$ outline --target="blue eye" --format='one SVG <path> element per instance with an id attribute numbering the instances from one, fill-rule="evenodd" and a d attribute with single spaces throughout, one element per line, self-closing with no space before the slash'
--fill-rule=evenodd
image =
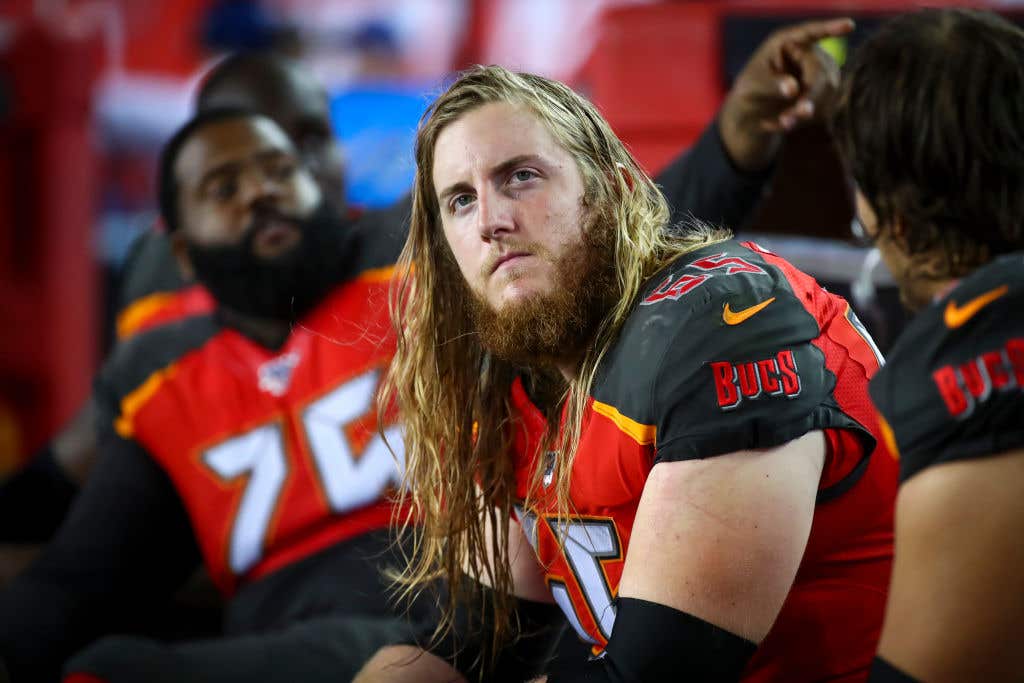
<path id="1" fill-rule="evenodd" d="M 512 180 L 519 182 L 526 182 L 532 179 L 538 175 L 534 172 L 526 169 L 522 169 L 515 172 L 512 176 Z"/>
<path id="2" fill-rule="evenodd" d="M 473 196 L 469 194 L 460 194 L 453 197 L 449 202 L 450 210 L 454 211 L 467 206 L 472 202 Z"/>

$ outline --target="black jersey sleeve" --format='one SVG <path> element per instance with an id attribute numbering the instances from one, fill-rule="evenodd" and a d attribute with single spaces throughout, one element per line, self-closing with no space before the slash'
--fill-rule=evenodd
<path id="1" fill-rule="evenodd" d="M 136 443 L 113 436 L 101 439 L 101 458 L 57 535 L 33 565 L 0 593 L 0 655 L 15 681 L 56 681 L 62 662 L 80 647 L 144 610 L 154 599 L 165 597 L 185 580 L 200 558 L 186 515 L 167 476 Z"/>
<path id="2" fill-rule="evenodd" d="M 899 453 L 902 482 L 929 466 L 946 462 L 998 454 L 1024 446 L 1024 255 L 1019 253 L 998 259 L 964 280 L 951 292 L 922 311 L 905 330 L 889 354 L 888 362 L 870 383 L 870 392 Z"/>
<path id="3" fill-rule="evenodd" d="M 723 302 L 717 302 L 677 332 L 660 363 L 653 391 L 653 413 L 656 417 L 657 461 L 669 461 L 702 458 L 743 450 L 777 447 L 810 431 L 836 427 L 851 428 L 867 434 L 861 426 L 840 410 L 833 397 L 836 377 L 827 369 L 822 351 L 811 342 L 818 336 L 817 324 L 798 302 L 779 292 L 772 303 L 742 323 L 730 326 L 723 321 Z M 761 302 L 754 300 L 731 304 L 736 310 L 744 310 Z"/>
<path id="4" fill-rule="evenodd" d="M 746 173 L 737 168 L 725 149 L 716 118 L 706 129 L 693 146 L 670 163 L 655 179 L 668 201 L 671 211 L 670 226 L 680 226 L 691 215 L 706 222 L 736 230 L 743 227 L 761 196 L 772 174 L 773 167 L 754 173 Z"/>

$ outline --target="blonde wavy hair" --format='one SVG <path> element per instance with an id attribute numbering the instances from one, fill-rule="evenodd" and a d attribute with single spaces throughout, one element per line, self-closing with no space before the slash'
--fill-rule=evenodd
<path id="1" fill-rule="evenodd" d="M 493 656 L 515 632 L 508 534 L 516 500 L 512 440 L 520 424 L 510 403 L 510 386 L 522 369 L 487 354 L 474 331 L 466 298 L 468 290 L 443 233 L 436 191 L 432 179 L 435 145 L 441 132 L 460 117 L 485 104 L 499 102 L 528 107 L 575 160 L 584 184 L 583 208 L 600 213 L 615 227 L 613 260 L 616 284 L 614 302 L 598 325 L 592 342 L 584 352 L 577 380 L 568 383 L 557 377 L 556 403 L 568 402 L 564 431 L 556 454 L 558 511 L 565 517 L 570 513 L 569 482 L 586 401 L 598 367 L 649 277 L 680 255 L 729 236 L 727 232 L 696 224 L 685 232 L 667 229 L 669 210 L 664 197 L 592 104 L 559 82 L 490 65 L 466 71 L 431 105 L 420 124 L 416 142 L 416 164 L 410 232 L 400 258 L 389 303 L 398 346 L 384 385 L 383 402 L 396 402 L 403 422 L 406 464 L 404 493 L 421 525 L 404 524 L 402 531 L 413 536 L 412 551 L 397 584 L 408 598 L 441 577 L 450 586 L 436 638 L 449 631 L 458 604 L 472 601 L 465 575 L 494 589 L 481 609 L 493 610 L 495 628 L 484 645 Z M 533 481 L 540 481 L 541 457 Z"/>

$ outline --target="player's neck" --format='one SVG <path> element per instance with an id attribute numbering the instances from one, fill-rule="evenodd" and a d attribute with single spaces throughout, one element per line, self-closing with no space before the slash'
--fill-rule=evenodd
<path id="1" fill-rule="evenodd" d="M 582 351 L 567 358 L 560 359 L 553 364 L 567 382 L 572 383 L 578 378 L 583 356 Z"/>
<path id="2" fill-rule="evenodd" d="M 221 317 L 225 323 L 264 347 L 271 349 L 277 349 L 284 345 L 291 330 L 291 322 L 269 318 L 262 318 L 237 312 L 222 305 L 219 310 Z"/>

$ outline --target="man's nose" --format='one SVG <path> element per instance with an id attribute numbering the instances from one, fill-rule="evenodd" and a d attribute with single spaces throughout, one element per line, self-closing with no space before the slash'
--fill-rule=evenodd
<path id="1" fill-rule="evenodd" d="M 483 239 L 489 240 L 502 235 L 514 232 L 516 228 L 514 217 L 514 200 L 500 192 L 491 190 L 484 190 L 477 196 L 477 215 L 478 231 Z"/>
<path id="2" fill-rule="evenodd" d="M 243 172 L 241 181 L 242 187 L 242 198 L 245 205 L 249 206 L 259 202 L 275 201 L 281 198 L 283 191 L 283 184 L 263 169 L 251 168 Z"/>

